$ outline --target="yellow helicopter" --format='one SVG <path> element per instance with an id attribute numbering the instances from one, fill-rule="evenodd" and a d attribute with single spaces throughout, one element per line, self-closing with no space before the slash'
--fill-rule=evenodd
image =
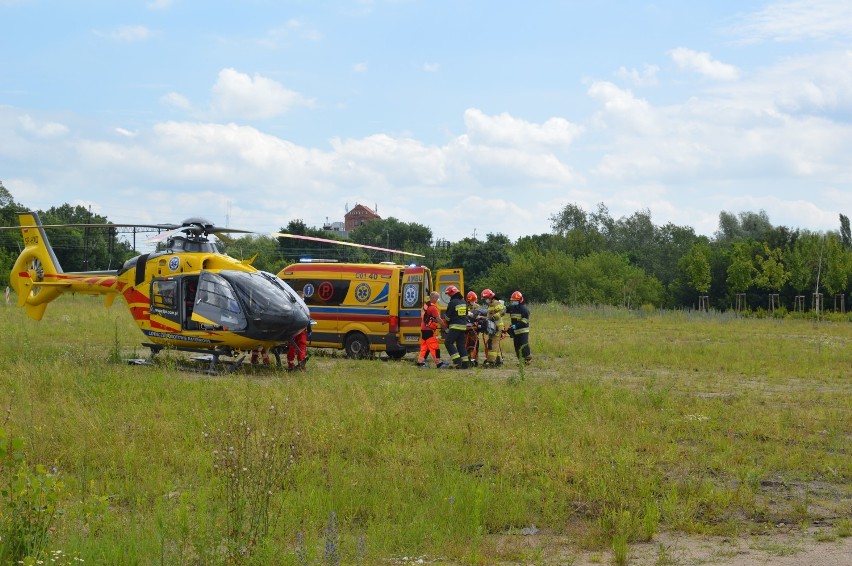
<path id="1" fill-rule="evenodd" d="M 106 225 L 42 225 L 36 212 L 21 212 L 19 218 L 24 247 L 11 270 L 10 284 L 17 294 L 19 304 L 33 320 L 41 320 L 48 304 L 66 292 L 105 296 L 105 306 L 111 306 L 118 295 L 124 299 L 135 321 L 147 339 L 143 344 L 152 351 L 147 363 L 164 348 L 199 354 L 210 363 L 208 373 L 219 373 L 219 357 L 233 358 L 224 362 L 226 373 L 240 366 L 247 353 L 261 348 L 273 353 L 280 367 L 280 352 L 289 347 L 297 347 L 291 339 L 311 325 L 309 309 L 299 295 L 286 283 L 274 275 L 254 268 L 249 260 L 239 260 L 219 252 L 208 236 L 229 233 L 252 233 L 244 230 L 217 227 L 202 218 L 189 218 L 179 225 L 108 224 L 109 227 L 147 227 L 167 230 L 148 241 L 166 242 L 162 250 L 128 259 L 120 269 L 111 271 L 63 272 L 47 238 L 45 228 Z M 420 255 L 370 246 L 362 247 L 412 255 Z M 311 240 L 339 244 L 337 240 L 303 237 Z M 291 234 L 276 234 L 284 237 L 301 238 Z"/>

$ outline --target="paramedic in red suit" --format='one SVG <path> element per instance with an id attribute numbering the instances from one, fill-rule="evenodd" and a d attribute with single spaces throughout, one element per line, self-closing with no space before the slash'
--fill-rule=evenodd
<path id="1" fill-rule="evenodd" d="M 446 323 L 441 319 L 437 304 L 440 297 L 438 292 L 432 292 L 428 300 L 424 305 L 421 318 L 421 328 L 420 351 L 417 362 L 417 366 L 426 367 L 426 357 L 431 353 L 438 369 L 447 365 L 440 360 L 440 345 L 437 338 L 436 333 L 439 326 L 446 329 Z"/>

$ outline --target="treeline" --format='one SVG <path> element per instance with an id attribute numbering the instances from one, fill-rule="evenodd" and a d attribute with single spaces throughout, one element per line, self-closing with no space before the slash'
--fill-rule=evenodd
<path id="1" fill-rule="evenodd" d="M 71 227 L 51 230 L 49 238 L 57 259 L 65 271 L 116 270 L 128 259 L 136 255 L 130 243 L 120 238 L 117 228 L 93 228 Z M 72 206 L 66 203 L 60 206 L 37 211 L 43 224 L 108 224 L 108 219 L 81 206 Z M 22 249 L 21 231 L 3 229 L 0 233 L 0 285 L 5 287 L 9 282 L 9 273 Z M 16 201 L 0 181 L 0 226 L 15 226 L 19 224 L 17 212 L 31 210 Z"/>
<path id="2" fill-rule="evenodd" d="M 550 232 L 522 237 L 514 242 L 501 233 L 487 233 L 484 239 L 469 237 L 456 242 L 434 239 L 430 227 L 391 218 L 372 221 L 351 232 L 347 241 L 423 254 L 417 258 L 381 251 L 273 236 L 246 236 L 218 244 L 222 252 L 244 259 L 255 257 L 254 266 L 275 274 L 288 264 L 304 259 L 355 262 L 414 262 L 434 268 L 464 267 L 467 287 L 478 291 L 488 286 L 504 297 L 517 289 L 531 302 L 556 302 L 573 305 L 595 304 L 635 307 L 646 304 L 674 308 L 706 306 L 710 308 L 768 308 L 770 295 L 777 298 L 775 305 L 792 310 L 803 298 L 804 308 L 812 308 L 815 294 L 821 294 L 824 308 L 834 308 L 852 287 L 852 238 L 848 216 L 839 213 L 839 230 L 822 233 L 772 224 L 765 212 L 720 213 L 718 229 L 712 238 L 697 234 L 690 226 L 655 225 L 647 209 L 615 220 L 603 203 L 591 212 L 571 203 L 550 217 Z M 61 265 L 68 271 L 114 269 L 137 252 L 114 230 L 70 228 L 49 235 Z M 44 223 L 108 223 L 107 219 L 78 206 L 63 205 L 39 212 Z M 20 251 L 20 233 L 3 230 L 0 234 L 0 283 L 7 284 L 9 270 Z M 5 227 L 17 224 L 17 212 L 24 209 L 0 183 L 0 220 Z M 340 236 L 293 219 L 280 232 L 343 240 Z"/>
<path id="3" fill-rule="evenodd" d="M 794 310 L 798 296 L 804 309 L 812 308 L 815 294 L 821 294 L 822 308 L 841 308 L 852 283 L 852 243 L 848 217 L 839 213 L 839 230 L 822 233 L 783 226 L 773 226 L 765 212 L 720 213 L 718 229 L 712 238 L 696 234 L 691 227 L 671 224 L 654 226 L 648 209 L 614 220 L 603 203 L 590 213 L 572 204 L 550 217 L 552 233 L 520 238 L 508 251 L 508 261 L 493 266 L 473 283 L 500 288 L 504 293 L 517 287 L 534 301 L 556 301 L 569 304 L 600 304 L 633 306 L 645 303 L 673 308 L 698 307 L 702 297 L 709 308 L 770 309 L 770 295 L 777 296 L 771 305 Z"/>

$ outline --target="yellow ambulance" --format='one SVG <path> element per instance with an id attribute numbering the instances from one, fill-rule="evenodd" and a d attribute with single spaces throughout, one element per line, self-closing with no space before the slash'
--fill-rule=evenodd
<path id="1" fill-rule="evenodd" d="M 388 263 L 370 264 L 324 262 L 301 262 L 284 267 L 277 275 L 294 289 L 303 293 L 314 323 L 308 345 L 312 347 L 344 349 L 350 358 L 369 357 L 376 352 L 386 352 L 390 358 L 400 359 L 408 352 L 418 352 L 423 304 L 433 289 L 440 292 L 439 308 L 443 310 L 449 300 L 444 290 L 451 285 L 464 289 L 463 269 L 440 269 L 433 274 L 428 267 Z"/>

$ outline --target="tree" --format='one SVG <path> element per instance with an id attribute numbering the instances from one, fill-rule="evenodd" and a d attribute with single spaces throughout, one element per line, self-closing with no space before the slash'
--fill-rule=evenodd
<path id="1" fill-rule="evenodd" d="M 339 261 L 355 262 L 370 261 L 369 257 L 364 250 L 349 246 L 338 245 L 325 242 L 315 242 L 301 239 L 282 237 L 278 237 L 278 250 L 277 255 L 282 265 L 292 263 L 306 257 L 313 259 L 329 259 Z M 283 233 L 334 240 L 340 239 L 334 235 L 320 229 L 307 226 L 302 219 L 295 219 L 288 222 L 287 226 L 279 230 Z"/>
<path id="2" fill-rule="evenodd" d="M 510 246 L 510 241 L 506 235 L 488 233 L 484 243 L 474 238 L 466 238 L 450 247 L 449 255 L 450 265 L 456 267 L 463 266 L 465 273 L 465 279 L 472 284 L 477 284 L 477 279 L 485 275 L 493 265 L 509 263 L 510 259 L 508 250 Z"/>
<path id="3" fill-rule="evenodd" d="M 14 200 L 10 192 L 6 188 L 0 179 L 0 208 L 7 208 L 11 205 L 14 204 Z"/>
<path id="4" fill-rule="evenodd" d="M 573 231 L 577 230 L 584 232 L 588 230 L 589 224 L 586 212 L 579 206 L 575 204 L 567 204 L 561 211 L 550 216 L 551 225 L 552 231 L 556 234 L 564 236 Z"/>
<path id="5" fill-rule="evenodd" d="M 246 235 L 228 242 L 224 246 L 223 253 L 239 259 L 246 260 L 255 257 L 251 265 L 260 270 L 276 274 L 288 263 L 282 258 L 278 240 L 272 236 L 258 235 Z"/>
<path id="6" fill-rule="evenodd" d="M 38 211 L 42 224 L 101 224 L 107 227 L 72 227 L 52 230 L 48 236 L 52 247 L 62 268 L 67 271 L 111 270 L 119 268 L 125 261 L 136 254 L 129 243 L 119 239 L 117 228 L 110 228 L 108 218 L 94 213 L 86 207 L 65 203 L 57 207 L 52 207 L 45 211 Z"/>
<path id="7" fill-rule="evenodd" d="M 613 223 L 606 208 L 601 202 L 596 213 L 588 214 L 580 207 L 575 204 L 566 205 L 563 210 L 550 217 L 552 230 L 554 234 L 565 238 L 569 253 L 575 257 L 583 256 L 606 249 L 607 238 L 611 231 Z"/>
<path id="8" fill-rule="evenodd" d="M 839 216 L 841 226 L 840 231 L 841 240 L 843 245 L 846 249 L 852 248 L 852 232 L 850 229 L 850 223 L 849 218 L 845 215 L 841 213 Z"/>
<path id="9" fill-rule="evenodd" d="M 3 230 L 0 234 L 0 284 L 4 287 L 9 283 L 9 273 L 22 247 L 21 231 Z M 0 180 L 0 226 L 14 226 L 18 224 L 17 212 L 23 209 L 23 206 L 15 202 L 11 194 Z"/>
<path id="10" fill-rule="evenodd" d="M 746 242 L 735 242 L 731 254 L 731 262 L 727 270 L 727 282 L 731 291 L 735 293 L 744 293 L 752 286 L 756 269 L 753 264 L 750 248 L 750 244 Z"/>
<path id="11" fill-rule="evenodd" d="M 717 241 L 728 243 L 750 239 L 757 241 L 766 241 L 768 234 L 774 229 L 765 211 L 762 210 L 756 213 L 748 211 L 742 212 L 737 216 L 730 212 L 722 211 L 719 216 L 719 227 L 714 236 Z"/>
<path id="12" fill-rule="evenodd" d="M 805 231 L 792 246 L 786 249 L 783 256 L 786 269 L 789 274 L 788 283 L 797 294 L 802 294 L 814 288 L 817 273 L 822 243 L 822 239 L 820 235 Z"/>
<path id="13" fill-rule="evenodd" d="M 711 281 L 710 258 L 711 251 L 709 245 L 704 242 L 700 242 L 693 245 L 689 250 L 686 255 L 682 256 L 679 265 L 680 269 L 686 274 L 687 280 L 691 287 L 701 294 L 707 294 L 710 289 Z"/>
<path id="14" fill-rule="evenodd" d="M 769 245 L 763 242 L 763 254 L 756 256 L 755 260 L 757 265 L 756 274 L 754 281 L 757 286 L 770 292 L 779 292 L 789 279 L 790 275 L 785 268 L 783 261 L 783 250 L 779 248 L 770 249 Z"/>
<path id="15" fill-rule="evenodd" d="M 427 226 L 412 222 L 408 223 L 402 222 L 392 216 L 386 219 L 379 219 L 364 223 L 351 232 L 350 239 L 356 243 L 417 253 L 426 254 L 431 251 L 432 231 Z M 369 252 L 372 258 L 379 261 L 392 259 L 391 255 L 386 252 Z"/>
<path id="16" fill-rule="evenodd" d="M 707 246 L 707 242 L 707 238 L 697 236 L 693 228 L 686 226 L 678 226 L 672 223 L 668 223 L 656 229 L 655 244 L 657 248 L 654 270 L 649 273 L 656 277 L 668 288 L 678 276 L 680 258 L 689 252 L 693 246 L 700 242 Z M 709 265 L 710 249 L 707 247 L 708 275 L 709 279 Z"/>
<path id="17" fill-rule="evenodd" d="M 643 209 L 627 217 L 623 217 L 615 222 L 608 241 L 608 250 L 625 256 L 631 264 L 641 268 L 650 275 L 658 275 L 662 270 L 662 248 L 659 244 L 661 239 L 657 228 L 652 221 L 650 209 Z M 671 280 L 672 274 L 667 274 L 667 279 Z"/>
<path id="18" fill-rule="evenodd" d="M 826 235 L 822 280 L 821 282 L 827 293 L 830 296 L 846 291 L 848 285 L 850 266 L 852 266 L 852 258 L 849 251 L 844 247 L 840 238 L 836 233 L 830 233 Z"/>

